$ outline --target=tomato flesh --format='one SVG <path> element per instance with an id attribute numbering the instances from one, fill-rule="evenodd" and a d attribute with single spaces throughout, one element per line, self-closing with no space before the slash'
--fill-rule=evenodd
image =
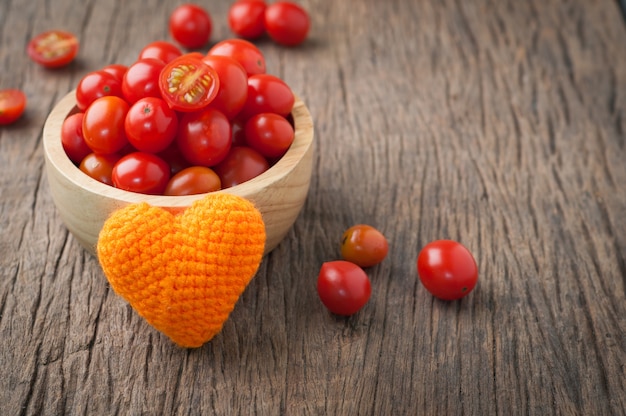
<path id="1" fill-rule="evenodd" d="M 159 85 L 162 96 L 171 108 L 178 111 L 189 112 L 198 110 L 204 108 L 214 99 L 218 92 L 220 83 L 219 78 L 215 70 L 201 60 L 190 57 L 183 56 L 172 61 L 164 67 L 160 74 Z"/>
<path id="2" fill-rule="evenodd" d="M 26 95 L 20 90 L 14 89 L 0 90 L 0 125 L 7 125 L 17 121 L 25 111 L 26 103 Z"/>
<path id="3" fill-rule="evenodd" d="M 56 68 L 68 65 L 74 59 L 78 52 L 79 42 L 77 38 L 71 33 L 58 30 L 52 30 L 40 34 L 34 37 L 29 43 L 27 47 L 27 54 L 37 63 L 47 68 Z"/>

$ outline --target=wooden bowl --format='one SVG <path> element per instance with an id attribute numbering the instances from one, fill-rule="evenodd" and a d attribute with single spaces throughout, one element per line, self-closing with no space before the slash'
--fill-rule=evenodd
<path id="1" fill-rule="evenodd" d="M 62 219 L 68 229 L 87 251 L 95 255 L 99 233 L 105 221 L 114 211 L 132 203 L 144 202 L 176 212 L 181 211 L 207 194 L 184 196 L 154 196 L 125 191 L 96 181 L 78 169 L 70 160 L 63 149 L 60 137 L 62 124 L 66 117 L 76 111 L 75 91 L 72 91 L 59 101 L 46 120 L 43 132 L 43 141 L 47 175 L 52 197 Z M 267 236 L 265 250 L 266 254 L 275 248 L 285 236 L 295 221 L 305 201 L 309 187 L 312 168 L 314 129 L 310 113 L 302 101 L 296 97 L 292 115 L 295 126 L 295 139 L 290 148 L 282 158 L 267 171 L 255 178 L 239 185 L 217 192 L 226 192 L 246 198 L 253 202 L 262 215 L 265 224 Z"/>

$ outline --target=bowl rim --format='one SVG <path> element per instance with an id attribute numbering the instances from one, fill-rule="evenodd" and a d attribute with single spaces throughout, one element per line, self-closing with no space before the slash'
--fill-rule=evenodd
<path id="1" fill-rule="evenodd" d="M 266 171 L 254 178 L 235 186 L 208 193 L 180 196 L 150 195 L 123 190 L 100 182 L 92 178 L 80 170 L 68 157 L 62 145 L 61 138 L 61 130 L 63 121 L 77 109 L 75 95 L 76 90 L 72 90 L 57 102 L 45 121 L 43 131 L 43 146 L 47 162 L 53 165 L 55 169 L 74 185 L 88 192 L 97 194 L 112 199 L 127 203 L 146 202 L 154 206 L 169 207 L 186 207 L 209 194 L 225 192 L 247 198 L 274 183 L 283 179 L 297 166 L 299 161 L 306 155 L 313 142 L 314 132 L 311 114 L 302 100 L 296 95 L 291 114 L 294 122 L 294 141 L 285 154 Z"/>

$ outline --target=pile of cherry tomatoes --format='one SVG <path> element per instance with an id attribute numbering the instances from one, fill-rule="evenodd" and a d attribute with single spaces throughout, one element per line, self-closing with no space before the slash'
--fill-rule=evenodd
<path id="1" fill-rule="evenodd" d="M 131 66 L 110 65 L 86 74 L 76 86 L 77 112 L 64 121 L 61 140 L 68 157 L 92 178 L 124 190 L 147 194 L 182 195 L 204 193 L 235 186 L 264 172 L 287 151 L 296 136 L 290 114 L 295 100 L 293 92 L 283 80 L 266 72 L 265 58 L 257 46 L 243 39 L 228 39 L 217 43 L 205 54 L 197 52 L 183 53 L 173 42 L 155 41 L 145 46 Z"/>

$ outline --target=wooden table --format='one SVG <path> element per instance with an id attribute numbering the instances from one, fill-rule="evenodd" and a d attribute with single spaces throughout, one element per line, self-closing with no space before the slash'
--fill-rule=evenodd
<path id="1" fill-rule="evenodd" d="M 21 87 L 29 97 L 28 111 L 16 125 L 0 128 L 0 404 L 1 415 L 112 414 L 406 415 L 568 414 L 595 415 L 624 414 L 626 401 L 626 29 L 618 1 L 418 0 L 302 1 L 314 23 L 307 43 L 291 50 L 264 39 L 257 43 L 266 55 L 269 73 L 281 76 L 308 105 L 315 121 L 317 147 L 311 187 L 305 207 L 286 239 L 266 258 L 220 334 L 200 349 L 182 350 L 148 325 L 109 287 L 96 259 L 85 253 L 64 226 L 50 197 L 41 144 L 43 123 L 52 108 L 88 72 L 110 63 L 131 64 L 144 44 L 156 39 L 170 39 L 165 21 L 178 1 L 1 1 L 0 5 L 0 88 Z M 322 262 L 338 258 L 338 242 L 345 227 L 362 222 L 379 227 L 389 239 L 391 253 L 383 263 L 368 270 L 374 292 L 367 306 L 352 318 L 336 318 L 325 310 L 316 293 L 316 277 Z M 441 237 L 459 240 L 475 254 L 481 275 L 476 290 L 459 302 L 436 301 L 417 280 L 415 260 L 422 246 Z M 49 28 L 64 28 L 80 36 L 80 58 L 66 69 L 48 71 L 31 62 L 24 52 L 29 38 Z M 231 37 L 226 18 L 230 1 L 203 2 L 214 16 L 212 42 Z"/>

